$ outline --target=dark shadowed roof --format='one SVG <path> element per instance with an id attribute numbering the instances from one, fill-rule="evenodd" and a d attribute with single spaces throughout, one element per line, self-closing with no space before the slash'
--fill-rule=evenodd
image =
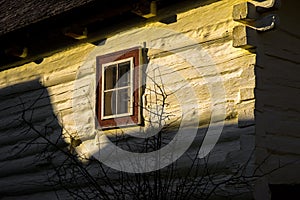
<path id="1" fill-rule="evenodd" d="M 66 48 L 83 43 L 89 43 L 96 44 L 103 43 L 108 37 L 130 28 L 141 26 L 150 21 L 160 21 L 164 23 L 172 23 L 177 20 L 177 16 L 175 12 L 169 12 L 172 5 L 179 12 L 220 0 L 156 0 L 157 13 L 151 20 L 144 17 L 151 12 L 153 0 L 0 0 L 0 71 L 34 61 L 38 63 L 42 62 L 43 58 L 47 57 Z"/>
<path id="2" fill-rule="evenodd" d="M 62 13 L 95 1 L 102 1 L 100 0 L 0 0 L 0 36 L 6 33 L 10 32 L 28 25 L 45 19 Z"/>

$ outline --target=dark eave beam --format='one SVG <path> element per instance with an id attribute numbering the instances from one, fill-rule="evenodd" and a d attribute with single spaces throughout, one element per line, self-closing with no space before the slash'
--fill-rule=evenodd
<path id="1" fill-rule="evenodd" d="M 34 62 L 38 63 L 42 62 L 43 58 L 48 57 L 67 48 L 84 43 L 89 43 L 96 44 L 100 41 L 105 41 L 105 39 L 128 29 L 141 27 L 150 22 L 160 22 L 168 24 L 177 21 L 175 9 L 179 12 L 189 9 L 187 5 L 195 6 L 193 2 L 187 3 L 189 0 L 174 0 L 172 1 L 164 0 L 163 3 L 158 5 L 159 9 L 155 10 L 155 16 L 147 19 L 133 12 L 133 6 L 126 1 L 119 1 L 119 4 L 106 5 L 101 7 L 101 1 L 96 5 L 67 13 L 31 25 L 6 35 L 0 37 L 0 71 L 10 68 L 16 67 L 30 62 Z M 153 10 L 153 1 L 150 1 L 150 14 Z M 19 48 L 13 49 L 10 47 L 17 47 Z M 186 6 L 180 6 L 181 3 Z"/>

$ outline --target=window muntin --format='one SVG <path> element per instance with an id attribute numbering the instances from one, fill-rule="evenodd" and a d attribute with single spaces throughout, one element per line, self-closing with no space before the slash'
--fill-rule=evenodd
<path id="1" fill-rule="evenodd" d="M 102 81 L 102 100 L 101 119 L 109 119 L 119 117 L 128 116 L 133 114 L 133 94 L 132 96 L 133 90 L 133 70 L 134 68 L 133 57 L 124 59 L 113 62 L 102 64 L 102 72 L 103 76 Z"/>
<path id="2" fill-rule="evenodd" d="M 98 128 L 105 129 L 126 126 L 138 125 L 142 124 L 141 109 L 142 102 L 141 98 L 142 92 L 142 67 L 145 60 L 146 51 L 140 47 L 135 47 L 127 49 L 98 56 L 96 58 L 96 78 L 97 82 L 96 97 L 96 114 L 98 122 L 97 124 Z M 130 94 L 130 99 L 127 99 L 130 103 L 125 106 L 119 107 L 118 115 L 114 115 L 117 113 L 115 105 L 112 109 L 104 109 L 104 102 L 112 102 L 109 106 L 117 104 L 117 103 L 125 105 L 125 101 L 128 94 Z M 120 88 L 119 94 L 117 99 L 116 92 L 108 91 L 116 86 Z M 130 68 L 130 74 L 124 75 L 128 70 L 128 66 L 126 63 L 129 59 L 131 63 Z M 107 66 L 112 66 L 117 64 L 121 65 L 117 76 L 116 68 Z M 128 86 L 129 81 L 131 81 L 130 91 L 126 88 L 121 89 L 121 87 Z M 113 74 L 106 77 L 105 81 L 105 72 L 107 74 Z M 107 71 L 102 68 L 106 66 L 107 67 Z M 105 95 L 104 94 L 104 89 L 106 90 Z M 113 101 L 111 100 L 113 96 Z"/>

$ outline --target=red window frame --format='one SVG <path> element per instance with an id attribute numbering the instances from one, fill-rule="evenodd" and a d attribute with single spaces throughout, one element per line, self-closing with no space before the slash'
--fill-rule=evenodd
<path id="1" fill-rule="evenodd" d="M 137 125 L 141 124 L 141 111 L 140 107 L 141 103 L 141 78 L 142 54 L 142 48 L 138 47 L 133 48 L 120 51 L 99 56 L 96 57 L 96 78 L 97 82 L 96 97 L 96 114 L 98 121 L 99 128 L 105 129 L 108 128 L 116 128 L 122 126 L 128 126 Z M 132 84 L 133 90 L 133 110 L 132 115 L 107 119 L 102 119 L 101 111 L 102 107 L 102 77 L 103 79 L 102 72 L 102 65 L 104 64 L 121 60 L 133 57 L 133 86 Z"/>

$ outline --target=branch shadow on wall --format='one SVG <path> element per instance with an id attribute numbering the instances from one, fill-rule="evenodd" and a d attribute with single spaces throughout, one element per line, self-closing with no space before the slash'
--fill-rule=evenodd
<path id="1" fill-rule="evenodd" d="M 65 149 L 67 145 L 62 138 L 62 128 L 55 115 L 53 109 L 48 91 L 39 81 L 39 79 L 33 80 L 13 85 L 0 89 L 0 103 L 1 107 L 0 118 L 0 197 L 23 195 L 46 191 L 50 190 L 54 188 L 51 179 L 55 174 L 53 167 L 59 164 L 62 160 L 66 160 L 62 152 L 58 151 Z"/>
<path id="2" fill-rule="evenodd" d="M 35 199 L 48 198 L 52 199 L 63 198 L 108 199 L 125 199 L 131 195 L 141 199 L 151 196 L 162 195 L 158 198 L 169 197 L 200 199 L 206 197 L 213 191 L 220 191 L 219 195 L 231 195 L 231 189 L 224 192 L 222 188 L 227 184 L 232 185 L 232 191 L 238 191 L 236 185 L 240 186 L 249 184 L 248 180 L 242 180 L 250 172 L 248 167 L 252 162 L 254 125 L 240 129 L 234 122 L 225 126 L 220 139 L 208 158 L 202 159 L 192 158 L 199 149 L 204 134 L 208 127 L 200 127 L 195 140 L 188 151 L 174 164 L 161 170 L 149 173 L 139 174 L 132 174 L 113 170 L 92 158 L 86 163 L 82 162 L 69 148 L 62 135 L 64 129 L 55 114 L 48 90 L 37 79 L 9 86 L 0 90 L 0 103 L 1 107 L 0 120 L 0 188 L 0 196 L 4 199 Z M 137 145 L 142 144 L 139 140 L 125 138 L 120 141 L 125 146 L 137 142 Z M 216 181 L 222 180 L 225 184 L 220 186 Z M 167 136 L 165 142 L 169 142 L 173 137 Z M 236 179 L 241 178 L 241 182 Z M 239 173 L 234 172 L 238 169 Z"/>

